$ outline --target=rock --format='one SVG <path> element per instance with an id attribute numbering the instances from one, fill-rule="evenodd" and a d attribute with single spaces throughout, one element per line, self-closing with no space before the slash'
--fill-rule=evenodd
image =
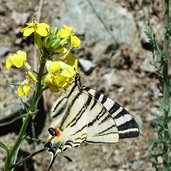
<path id="1" fill-rule="evenodd" d="M 84 73 L 89 74 L 91 73 L 96 66 L 95 64 L 88 60 L 81 58 L 79 58 L 79 62 L 80 66 L 82 69 Z"/>
<path id="2" fill-rule="evenodd" d="M 11 15 L 11 17 L 15 22 L 17 25 L 24 25 L 27 21 L 29 17 L 29 13 L 19 13 L 15 11 L 13 11 Z"/>
<path id="3" fill-rule="evenodd" d="M 151 115 L 158 117 L 162 115 L 162 112 L 159 108 L 155 107 L 151 107 L 150 110 Z"/>
<path id="4" fill-rule="evenodd" d="M 145 59 L 140 67 L 143 71 L 155 73 L 153 72 L 156 72 L 156 69 L 153 64 L 156 63 L 154 64 L 160 65 L 158 64 L 157 63 L 157 59 L 153 59 L 153 57 L 152 52 L 147 52 L 147 51 L 143 54 L 145 57 Z"/>
<path id="5" fill-rule="evenodd" d="M 136 115 L 135 117 L 134 115 L 134 118 L 136 121 L 140 129 L 141 127 L 142 129 L 143 123 L 142 119 L 140 115 Z"/>
<path id="6" fill-rule="evenodd" d="M 135 160 L 133 163 L 133 169 L 135 170 L 139 170 L 139 167 L 140 169 L 143 164 L 143 161 L 141 160 Z"/>
<path id="7" fill-rule="evenodd" d="M 53 25 L 60 25 L 64 24 L 72 26 L 76 29 L 76 33 L 84 35 L 85 40 L 82 42 L 82 46 L 87 46 L 91 48 L 93 47 L 92 53 L 93 61 L 98 62 L 98 64 L 101 60 L 105 60 L 103 56 L 106 52 L 108 48 L 114 46 L 117 44 L 126 43 L 131 44 L 135 44 L 137 43 L 135 39 L 136 27 L 132 14 L 128 12 L 125 8 L 123 8 L 117 4 L 113 3 L 112 6 L 110 3 L 99 0 L 90 1 L 78 0 L 66 0 L 65 3 L 60 3 L 61 5 L 60 20 L 59 17 L 55 20 Z M 66 6 L 70 7 L 66 11 Z M 113 52 L 113 48 L 109 50 Z"/>
<path id="8" fill-rule="evenodd" d="M 112 86 L 116 85 L 116 86 L 120 87 L 124 87 L 121 85 L 121 79 L 115 72 L 115 70 L 111 70 L 111 71 L 103 76 L 105 80 L 106 80 L 109 87 Z"/>
<path id="9" fill-rule="evenodd" d="M 6 10 L 5 9 L 3 4 L 1 0 L 0 3 L 0 15 L 4 15 Z"/>
<path id="10" fill-rule="evenodd" d="M 0 56 L 4 56 L 9 52 L 9 48 L 7 47 L 0 47 Z"/>

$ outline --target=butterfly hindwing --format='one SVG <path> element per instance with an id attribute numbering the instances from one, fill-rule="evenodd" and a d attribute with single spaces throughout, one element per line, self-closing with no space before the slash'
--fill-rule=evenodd
<path id="1" fill-rule="evenodd" d="M 111 99 L 102 94 L 97 92 L 94 90 L 87 87 L 84 88 L 84 89 L 95 98 L 98 102 L 102 104 L 105 109 L 106 107 L 106 109 L 115 122 L 118 129 L 119 134 L 119 138 L 124 139 L 122 138 L 126 138 L 137 137 L 139 134 L 139 130 L 138 126 L 136 122 L 132 116 L 126 109 L 121 106 L 116 102 L 115 102 Z"/>
<path id="2" fill-rule="evenodd" d="M 86 108 L 88 115 L 88 127 L 86 141 L 88 143 L 114 143 L 118 142 L 119 137 L 118 134 L 118 130 L 116 126 L 115 122 L 112 118 L 109 113 L 103 105 L 90 94 L 84 89 L 82 89 L 82 97 L 85 99 L 89 99 L 87 105 L 86 103 Z M 94 105 L 95 104 L 97 105 Z"/>

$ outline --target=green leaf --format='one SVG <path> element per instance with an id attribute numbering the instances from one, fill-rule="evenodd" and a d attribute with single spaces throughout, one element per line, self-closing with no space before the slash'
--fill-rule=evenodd
<path id="1" fill-rule="evenodd" d="M 26 114 L 24 114 L 19 116 L 18 116 L 13 119 L 11 119 L 11 120 L 0 124 L 0 128 L 2 126 L 8 125 L 26 116 Z"/>
<path id="2" fill-rule="evenodd" d="M 25 117 L 28 113 L 25 113 L 16 117 L 15 118 L 3 123 L 0 123 L 0 127 L 11 124 L 16 121 L 20 119 Z M 36 111 L 32 112 L 32 115 L 36 114 L 38 111 L 37 109 Z"/>
<path id="3" fill-rule="evenodd" d="M 22 160 L 18 162 L 17 163 L 12 165 L 11 168 L 13 168 L 19 165 L 27 160 L 40 153 L 45 151 L 46 149 L 43 148 L 43 149 L 37 151 L 29 155 Z"/>
<path id="4" fill-rule="evenodd" d="M 6 145 L 1 142 L 0 143 L 0 147 L 7 151 L 8 153 L 8 147 L 7 149 Z"/>

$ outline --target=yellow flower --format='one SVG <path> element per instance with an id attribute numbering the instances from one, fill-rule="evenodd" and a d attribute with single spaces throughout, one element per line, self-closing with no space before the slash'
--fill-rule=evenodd
<path id="1" fill-rule="evenodd" d="M 79 38 L 77 36 L 73 35 L 71 35 L 71 44 L 73 47 L 77 47 L 80 46 L 80 42 L 81 43 Z"/>
<path id="2" fill-rule="evenodd" d="M 69 27 L 65 25 L 63 27 L 65 28 L 60 29 L 59 34 L 60 37 L 62 38 L 66 38 L 70 36 L 73 29 L 72 27 Z"/>
<path id="3" fill-rule="evenodd" d="M 26 76 L 27 80 L 30 82 L 34 82 L 34 83 L 38 82 L 38 81 L 35 75 L 30 71 L 29 70 Z"/>
<path id="4" fill-rule="evenodd" d="M 24 96 L 25 95 L 28 99 L 29 93 L 31 86 L 27 80 L 25 80 L 20 84 L 22 85 L 19 85 L 17 90 L 17 94 L 20 98 Z"/>
<path id="5" fill-rule="evenodd" d="M 54 75 L 49 74 L 47 75 L 46 76 L 44 80 L 45 84 L 47 84 L 51 92 L 57 92 L 60 90 L 58 89 L 64 88 L 66 87 L 68 83 L 67 82 L 67 78 L 63 76 L 59 75 L 54 76 Z"/>
<path id="6" fill-rule="evenodd" d="M 46 65 L 48 73 L 45 78 L 44 81 L 49 87 L 49 88 L 52 92 L 56 92 L 60 90 L 58 89 L 65 88 L 68 84 L 73 78 L 77 73 L 78 71 L 78 60 L 73 54 L 69 53 L 68 54 L 59 60 L 55 61 L 47 61 Z"/>
<path id="7" fill-rule="evenodd" d="M 63 38 L 70 38 L 71 45 L 74 47 L 76 47 L 80 46 L 80 39 L 78 37 L 73 34 L 75 33 L 72 33 L 73 27 L 69 27 L 65 25 L 64 24 L 64 28 L 60 29 L 59 34 L 60 37 Z"/>
<path id="8" fill-rule="evenodd" d="M 25 52 L 20 50 L 18 50 L 17 53 L 10 56 L 6 59 L 6 69 L 10 69 L 12 65 L 13 65 L 18 68 L 22 67 L 26 61 L 27 57 Z"/>
<path id="9" fill-rule="evenodd" d="M 73 77 L 77 74 L 78 70 L 78 60 L 72 53 L 68 53 L 67 55 L 62 58 L 63 62 L 65 65 L 60 65 L 62 66 L 62 70 L 61 75 L 63 75 L 70 78 L 71 77 Z"/>
<path id="10" fill-rule="evenodd" d="M 22 32 L 25 37 L 26 35 L 26 37 L 30 35 L 34 32 L 35 32 L 41 36 L 42 36 L 44 37 L 48 35 L 50 28 L 50 26 L 48 24 L 44 23 L 38 23 L 34 20 L 30 23 L 25 24 L 27 25 L 27 26 L 21 29 L 20 32 Z"/>

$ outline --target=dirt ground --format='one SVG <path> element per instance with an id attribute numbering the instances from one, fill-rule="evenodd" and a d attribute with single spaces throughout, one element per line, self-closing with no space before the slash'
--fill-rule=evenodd
<path id="1" fill-rule="evenodd" d="M 117 49 L 118 57 L 116 62 L 116 66 L 110 68 L 109 63 L 101 62 L 99 67 L 88 75 L 85 75 L 81 70 L 82 80 L 83 84 L 102 92 L 127 108 L 130 113 L 135 117 L 140 127 L 140 134 L 139 138 L 121 140 L 116 145 L 91 145 L 83 144 L 77 148 L 69 149 L 66 153 L 74 162 L 70 163 L 60 156 L 56 160 L 51 170 L 54 171 L 96 171 L 154 171 L 148 157 L 150 143 L 156 136 L 153 128 L 150 123 L 155 118 L 162 115 L 160 108 L 160 93 L 158 89 L 159 82 L 155 73 L 150 71 L 142 68 L 142 65 L 150 53 L 141 46 L 133 46 L 130 44 Z M 20 101 L 17 97 L 15 87 L 12 83 L 21 82 L 23 74 L 19 70 L 13 69 L 7 72 L 4 68 L 5 60 L 8 54 L 15 52 L 20 48 L 24 49 L 30 56 L 34 56 L 32 39 L 27 40 L 20 35 L 18 31 L 24 23 L 29 21 L 34 16 L 39 6 L 39 1 L 32 0 L 28 1 L 17 0 L 13 1 L 7 0 L 0 0 L 0 49 L 0 68 L 0 120 L 16 112 L 19 108 Z M 106 0 L 106 2 L 117 3 L 131 12 L 138 27 L 138 23 L 140 20 L 148 23 L 149 16 L 144 15 L 142 19 L 142 12 L 147 8 L 154 19 L 153 26 L 155 29 L 155 24 L 159 23 L 159 26 L 162 22 L 162 5 L 159 0 L 153 1 L 143 0 L 139 1 L 135 0 L 122 1 L 118 0 Z M 33 171 L 46 171 L 50 163 L 51 155 L 47 152 L 38 155 L 31 160 L 16 170 Z M 51 24 L 54 16 L 58 17 L 60 8 L 59 6 L 53 7 L 56 1 L 52 0 L 50 1 L 44 1 L 44 5 L 41 12 L 41 21 Z M 44 107 L 47 112 L 46 122 L 39 136 L 40 139 L 46 140 L 48 136 L 47 130 L 50 124 L 49 114 L 50 107 L 57 96 L 48 92 L 44 95 Z M 4 133 L 3 134 L 1 129 L 0 141 L 9 145 L 13 142 L 16 137 L 16 131 L 11 128 Z M 36 144 L 25 142 L 22 146 L 21 156 L 24 156 L 43 147 L 43 144 Z M 5 152 L 0 148 L 0 170 L 2 170 L 5 156 Z M 116 80 L 115 84 L 111 85 L 109 79 L 110 73 L 113 73 Z M 136 35 L 141 39 L 139 31 Z M 29 63 L 33 63 L 33 58 L 31 58 Z M 122 65 L 122 67 L 118 67 L 117 63 Z M 123 50 L 125 50 L 126 55 L 123 55 Z M 78 51 L 78 57 L 85 54 L 80 55 Z M 161 36 L 159 32 L 159 41 Z M 52 13 L 48 13 L 50 9 Z"/>

